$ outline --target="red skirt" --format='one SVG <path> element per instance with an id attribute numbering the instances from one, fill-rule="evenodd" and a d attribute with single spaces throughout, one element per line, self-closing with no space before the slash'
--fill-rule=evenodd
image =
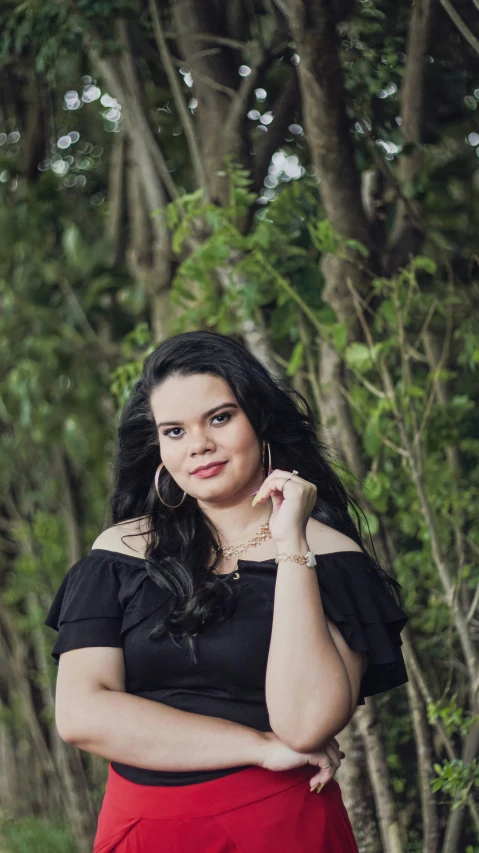
<path id="1" fill-rule="evenodd" d="M 276 772 L 255 766 L 210 781 L 180 786 L 155 786 L 133 783 L 117 773 L 110 764 L 106 788 L 98 821 L 93 853 L 208 853 L 359 853 L 338 782 L 332 778 L 318 794 L 310 791 L 309 780 L 316 772 L 316 768 L 308 764 L 292 770 Z"/>

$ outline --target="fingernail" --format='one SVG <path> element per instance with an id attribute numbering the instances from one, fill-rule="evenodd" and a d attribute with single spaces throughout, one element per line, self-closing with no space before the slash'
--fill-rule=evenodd
<path id="1" fill-rule="evenodd" d="M 345 758 L 345 753 L 341 751 L 340 750 L 340 754 L 339 752 L 341 759 L 343 759 Z"/>
<path id="2" fill-rule="evenodd" d="M 256 495 L 253 500 L 252 502 L 252 506 L 256 506 L 255 505 L 258 499 L 258 496 Z"/>
<path id="3" fill-rule="evenodd" d="M 319 794 L 322 789 L 323 788 L 325 783 L 321 783 L 316 789 L 316 793 L 318 793 Z"/>

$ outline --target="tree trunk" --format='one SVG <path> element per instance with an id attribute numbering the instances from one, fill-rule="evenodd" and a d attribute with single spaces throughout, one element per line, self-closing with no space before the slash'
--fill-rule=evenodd
<path id="1" fill-rule="evenodd" d="M 358 723 L 357 714 L 362 710 L 359 708 L 352 720 L 340 734 L 338 738 L 340 745 L 346 756 L 338 773 L 338 781 L 341 787 L 343 800 L 351 822 L 360 853 L 383 853 L 383 851 L 377 830 L 377 823 L 373 808 L 374 804 L 367 772 L 366 750 L 368 746 L 368 741 L 361 732 Z"/>
<path id="2" fill-rule="evenodd" d="M 243 128 L 246 119 L 247 101 L 253 87 L 255 76 L 254 72 L 242 82 L 237 73 L 241 60 L 238 50 L 223 44 L 214 52 L 205 50 L 205 42 L 198 38 L 198 34 L 207 33 L 212 36 L 225 35 L 227 6 L 223 7 L 200 0 L 173 0 L 172 14 L 177 36 L 177 42 L 185 63 L 193 77 L 195 95 L 198 101 L 197 122 L 204 174 L 209 197 L 215 202 L 227 206 L 229 189 L 227 177 L 217 174 L 225 168 L 225 156 L 231 155 L 246 168 L 251 168 L 249 150 Z"/>
<path id="3" fill-rule="evenodd" d="M 413 0 L 409 25 L 404 79 L 401 89 L 401 133 L 408 150 L 401 155 L 399 163 L 399 177 L 402 190 L 412 189 L 413 182 L 421 167 L 422 157 L 420 148 L 424 91 L 424 75 L 430 18 L 431 0 Z M 408 194 L 408 202 L 402 197 L 398 199 L 395 221 L 389 240 L 389 248 L 385 265 L 386 273 L 391 275 L 408 262 L 410 256 L 417 254 L 423 240 L 423 235 L 417 223 L 420 218 L 420 210 L 418 202 Z"/>
<path id="4" fill-rule="evenodd" d="M 21 785 L 15 762 L 15 740 L 8 725 L 3 718 L 8 708 L 7 704 L 0 700 L 0 713 L 2 716 L 2 721 L 0 724 L 0 808 L 3 813 L 9 815 L 14 815 L 22 798 Z M 2 684 L 2 693 L 6 686 Z"/>
<path id="5" fill-rule="evenodd" d="M 110 252 L 109 263 L 113 266 L 119 264 L 123 255 L 125 210 L 125 157 L 126 141 L 123 134 L 115 134 L 110 160 L 110 166 L 108 186 L 108 194 L 109 212 L 106 229 L 106 235 L 110 242 Z"/>
<path id="6" fill-rule="evenodd" d="M 360 180 L 355 161 L 345 104 L 343 77 L 339 59 L 335 22 L 330 3 L 325 0 L 292 0 L 287 6 L 288 20 L 300 58 L 298 70 L 305 128 L 312 161 L 319 176 L 321 198 L 327 217 L 335 232 L 345 239 L 358 240 L 368 249 L 370 243 L 367 219 L 362 205 Z M 346 281 L 349 277 L 359 292 L 363 292 L 366 284 L 360 267 L 337 254 L 323 256 L 322 267 L 325 281 L 323 297 L 335 310 L 340 321 L 354 315 Z"/>
<path id="7" fill-rule="evenodd" d="M 121 60 L 102 58 L 90 47 L 92 60 L 114 95 L 124 108 L 123 112 L 126 132 L 131 146 L 137 172 L 141 182 L 151 227 L 151 248 L 152 260 L 148 278 L 145 282 L 151 302 L 152 324 L 155 341 L 159 341 L 169 334 L 170 315 L 168 299 L 171 276 L 171 257 L 170 240 L 164 210 L 168 201 L 165 191 L 163 171 L 164 163 L 157 141 L 153 135 L 143 103 L 142 91 L 138 83 L 134 59 L 130 46 L 127 26 L 121 18 L 117 23 L 119 39 L 122 46 Z"/>
<path id="8" fill-rule="evenodd" d="M 418 770 L 418 782 L 423 823 L 423 840 L 424 850 L 428 853 L 436 853 L 439 849 L 440 837 L 436 795 L 431 791 L 430 782 L 435 776 L 433 768 L 434 758 L 426 707 L 420 695 L 419 688 L 412 676 L 406 686 L 408 693 L 417 750 Z"/>
<path id="9" fill-rule="evenodd" d="M 373 790 L 384 853 L 404 853 L 406 841 L 402 836 L 401 828 L 394 804 L 394 796 L 389 781 L 389 773 L 385 759 L 379 725 L 372 702 L 366 698 L 366 704 L 357 711 L 355 717 L 359 729 L 367 746 L 365 750 L 366 762 Z"/>

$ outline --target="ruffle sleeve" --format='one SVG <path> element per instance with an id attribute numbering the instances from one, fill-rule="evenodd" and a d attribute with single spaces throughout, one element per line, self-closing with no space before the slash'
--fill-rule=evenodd
<path id="1" fill-rule="evenodd" d="M 367 652 L 368 665 L 361 682 L 358 705 L 365 705 L 364 697 L 384 692 L 407 682 L 408 678 L 401 648 L 402 642 L 400 634 L 409 618 L 397 603 L 393 592 L 374 567 L 371 558 L 361 552 L 352 551 L 322 555 L 323 559 L 318 560 L 317 570 L 323 608 L 326 616 L 336 625 L 351 650 Z"/>
<path id="2" fill-rule="evenodd" d="M 114 561 L 104 554 L 91 553 L 75 563 L 66 574 L 54 598 L 44 623 L 59 633 L 51 652 L 57 664 L 61 653 L 77 648 L 101 646 L 114 647 L 122 647 L 121 632 L 123 616 L 123 609 L 119 600 L 120 580 L 117 573 Z"/>

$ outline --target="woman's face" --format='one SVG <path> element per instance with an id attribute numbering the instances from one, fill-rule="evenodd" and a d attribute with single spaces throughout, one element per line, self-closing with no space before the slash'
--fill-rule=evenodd
<path id="1" fill-rule="evenodd" d="M 197 374 L 189 376 L 171 376 L 152 392 L 150 402 L 158 433 L 161 460 L 181 490 L 203 502 L 226 502 L 234 496 L 236 500 L 258 488 L 263 479 L 263 473 L 260 443 L 247 417 L 226 381 L 214 375 L 206 374 Z M 198 468 L 213 462 L 224 463 L 219 467 L 198 474 L 192 473 Z"/>

